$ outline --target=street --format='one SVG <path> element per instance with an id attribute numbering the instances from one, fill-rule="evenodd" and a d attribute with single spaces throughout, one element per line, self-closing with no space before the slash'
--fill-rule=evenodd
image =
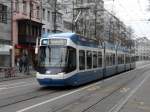
<path id="1" fill-rule="evenodd" d="M 30 78 L 14 80 L 0 82 L 0 112 L 101 112 L 139 112 L 150 112 L 150 107 L 149 109 L 150 103 L 149 90 L 148 88 L 150 84 L 150 68 L 149 64 L 143 66 L 139 64 L 139 66 L 134 70 L 123 73 L 107 79 L 95 82 L 85 85 L 79 87 L 69 88 L 59 88 L 41 87 L 34 78 Z"/>

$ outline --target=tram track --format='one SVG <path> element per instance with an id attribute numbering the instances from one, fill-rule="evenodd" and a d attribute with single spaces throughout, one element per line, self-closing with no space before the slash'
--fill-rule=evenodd
<path id="1" fill-rule="evenodd" d="M 138 75 L 136 74 L 133 75 L 135 76 L 131 76 L 133 77 L 127 80 L 123 83 L 121 84 L 116 88 L 112 91 L 110 92 L 106 95 L 105 95 L 95 102 L 93 103 L 89 106 L 83 110 L 79 112 L 86 112 L 91 108 L 97 104 L 105 100 L 109 97 L 110 97 L 116 93 L 116 92 L 120 90 L 127 85 L 131 83 L 138 78 L 138 77 L 142 72 L 143 74 L 148 71 L 143 70 L 139 70 L 139 74 Z M 65 104 L 58 108 L 53 110 L 53 112 L 67 112 L 65 111 L 70 112 L 74 112 L 74 111 L 66 109 L 68 107 L 71 109 L 73 109 L 69 107 L 72 107 L 72 105 L 76 106 L 81 104 L 82 103 L 84 102 L 80 102 L 81 100 L 85 98 L 85 96 L 91 96 L 90 95 L 95 93 L 93 92 L 98 92 L 98 89 L 97 91 L 94 91 L 82 96 L 75 100 L 66 104 Z M 103 88 L 99 90 L 100 92 L 106 87 L 103 87 Z M 87 97 L 87 101 L 88 101 L 88 97 Z M 48 111 L 48 112 L 52 112 L 50 111 L 52 110 Z M 130 75 L 129 73 L 128 75 Z M 106 88 L 107 90 L 107 87 Z"/>
<path id="2" fill-rule="evenodd" d="M 88 110 L 90 109 L 99 103 L 105 100 L 109 97 L 113 96 L 115 93 L 128 85 L 130 85 L 134 80 L 138 79 L 140 74 L 138 74 L 138 76 L 135 74 L 134 73 L 135 76 L 128 80 L 126 81 L 128 82 L 126 82 L 121 85 L 119 86 L 121 87 L 119 87 L 107 95 L 105 96 L 101 99 L 94 103 L 90 106 L 82 111 L 80 112 L 90 112 Z M 144 74 L 148 71 L 143 71 L 145 70 L 139 72 Z M 123 96 L 125 96 L 124 94 Z"/>
<path id="3" fill-rule="evenodd" d="M 115 85 L 118 85 L 117 88 L 114 89 L 108 93 L 102 96 L 103 97 L 97 97 L 99 98 L 86 108 L 79 112 L 85 112 L 87 111 L 95 105 L 107 99 L 107 98 L 112 96 L 116 92 L 136 79 L 143 73 L 143 74 L 148 71 L 148 69 L 147 67 L 143 69 L 137 69 L 136 72 L 129 71 L 129 73 L 125 74 L 124 73 L 120 75 L 116 75 L 115 77 L 118 77 L 111 80 L 107 79 L 103 80 L 108 82 L 107 83 L 103 85 L 103 87 L 95 91 L 86 92 L 79 97 L 72 101 L 66 102 L 68 103 L 63 103 L 55 108 L 52 109 L 54 109 L 53 112 L 65 112 L 67 111 L 63 109 L 72 105 L 76 104 L 80 105 L 81 103 L 85 103 L 81 101 L 83 100 L 81 99 L 85 100 L 84 99 L 88 101 L 88 98 L 91 98 L 86 96 L 91 96 L 91 94 L 95 94 L 95 92 L 101 92 L 106 89 L 104 88 L 110 87 L 110 85 L 114 84 L 115 81 Z M 70 88 L 68 89 L 62 89 L 48 88 L 40 88 L 42 89 L 37 89 L 33 91 L 32 91 L 22 94 L 9 97 L 0 99 L 0 109 L 9 107 L 9 106 L 17 104 L 24 102 L 27 102 L 31 100 L 31 101 L 37 98 L 41 98 L 47 96 L 49 97 L 56 93 L 63 92 L 62 90 L 64 90 L 65 93 L 66 91 L 67 90 L 71 91 L 70 90 Z M 123 81 L 119 81 L 122 83 L 116 83 L 118 79 Z M 80 87 L 78 88 L 74 88 L 76 89 L 80 89 Z M 72 112 L 71 110 L 67 112 Z M 72 92 L 74 89 L 71 90 Z M 51 111 L 52 110 L 48 111 L 51 112 Z M 129 77 L 131 78 L 126 78 Z M 74 105 L 76 106 L 78 105 Z M 133 77 L 130 77 L 131 76 Z M 110 81 L 107 81 L 108 80 Z"/>
<path id="4" fill-rule="evenodd" d="M 59 91 L 57 90 L 50 91 L 46 89 L 50 89 L 49 88 L 45 88 L 47 87 L 43 88 L 32 91 L 22 94 L 9 97 L 2 99 L 4 98 L 0 99 L 0 108 L 4 108 L 8 106 L 23 102 L 37 98 L 39 98 L 55 93 Z"/>

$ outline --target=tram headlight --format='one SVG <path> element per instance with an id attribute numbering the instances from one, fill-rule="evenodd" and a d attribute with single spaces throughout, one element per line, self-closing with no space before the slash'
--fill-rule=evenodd
<path id="1" fill-rule="evenodd" d="M 66 73 L 62 72 L 60 73 L 56 74 L 58 75 L 64 75 Z"/>
<path id="2" fill-rule="evenodd" d="M 46 71 L 46 74 L 51 74 L 51 71 Z"/>

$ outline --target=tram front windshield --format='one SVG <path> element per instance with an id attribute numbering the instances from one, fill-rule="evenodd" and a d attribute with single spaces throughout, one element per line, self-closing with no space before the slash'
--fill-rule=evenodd
<path id="1" fill-rule="evenodd" d="M 41 46 L 39 50 L 39 61 L 38 65 L 41 67 L 65 67 L 66 63 L 67 49 L 68 48 L 62 47 L 55 47 L 45 46 Z"/>

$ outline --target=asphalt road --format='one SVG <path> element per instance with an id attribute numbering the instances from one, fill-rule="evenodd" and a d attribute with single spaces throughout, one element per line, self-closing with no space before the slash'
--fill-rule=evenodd
<path id="1" fill-rule="evenodd" d="M 22 79 L 8 81 L 0 82 L 0 112 L 150 112 L 150 65 L 145 65 L 145 61 L 144 63 L 138 65 L 137 69 L 123 73 L 107 79 L 91 83 L 80 87 L 72 88 L 49 88 L 41 87 L 34 78 Z"/>

